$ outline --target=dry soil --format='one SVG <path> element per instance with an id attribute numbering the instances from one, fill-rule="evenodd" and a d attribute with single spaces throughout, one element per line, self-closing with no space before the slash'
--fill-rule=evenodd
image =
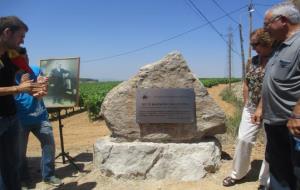
<path id="1" fill-rule="evenodd" d="M 199 181 L 187 182 L 163 180 L 159 181 L 145 180 L 130 180 L 116 179 L 103 176 L 93 165 L 93 145 L 97 139 L 110 133 L 103 120 L 92 122 L 88 119 L 87 113 L 77 109 L 73 112 L 68 110 L 69 115 L 62 119 L 64 144 L 65 152 L 68 152 L 74 159 L 75 164 L 80 168 L 81 172 L 77 172 L 76 168 L 68 162 L 63 165 L 61 156 L 56 159 L 56 173 L 58 177 L 62 178 L 65 184 L 61 187 L 57 188 L 49 186 L 41 182 L 41 176 L 39 166 L 41 152 L 39 143 L 34 136 L 30 135 L 27 156 L 28 154 L 31 179 L 31 189 L 44 189 L 81 190 L 89 190 L 93 189 L 100 190 L 221 190 L 256 189 L 258 185 L 257 178 L 264 152 L 264 145 L 260 143 L 255 144 L 252 154 L 252 160 L 251 168 L 247 176 L 241 183 L 231 187 L 222 187 L 222 179 L 227 176 L 230 170 L 232 162 L 232 158 L 234 151 L 234 140 L 229 140 L 222 142 L 223 150 L 222 163 L 220 169 L 215 174 L 210 174 L 204 179 Z M 220 107 L 225 110 L 227 116 L 231 116 L 235 110 L 233 106 L 223 101 L 219 95 L 226 85 L 219 85 L 208 89 L 209 93 L 215 100 Z M 58 122 L 52 121 L 56 145 L 56 154 L 61 153 Z M 65 115 L 64 110 L 61 115 Z"/>

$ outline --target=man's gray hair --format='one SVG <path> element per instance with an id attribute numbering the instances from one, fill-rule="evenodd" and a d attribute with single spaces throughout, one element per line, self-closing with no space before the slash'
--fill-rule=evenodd
<path id="1" fill-rule="evenodd" d="M 272 18 L 276 17 L 281 15 L 287 18 L 291 23 L 296 24 L 300 23 L 300 13 L 298 9 L 297 9 L 293 3 L 289 2 L 285 2 L 275 5 L 266 11 L 265 15 L 269 14 L 270 13 L 272 14 Z"/>

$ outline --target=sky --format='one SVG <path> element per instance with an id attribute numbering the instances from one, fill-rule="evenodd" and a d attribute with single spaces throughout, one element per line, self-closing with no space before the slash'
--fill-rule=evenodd
<path id="1" fill-rule="evenodd" d="M 238 27 L 238 23 L 242 23 L 243 44 L 246 58 L 248 57 L 249 19 L 248 6 L 251 0 L 47 0 L 0 0 L 0 16 L 6 16 L 13 15 L 17 16 L 27 24 L 29 28 L 23 46 L 27 48 L 31 64 L 39 65 L 41 59 L 56 59 L 75 57 L 80 57 L 80 77 L 104 80 L 126 80 L 137 74 L 142 66 L 158 61 L 171 52 L 177 51 L 181 53 L 193 73 L 199 77 L 229 77 L 229 60 L 228 35 L 231 27 L 233 38 L 232 53 L 232 67 L 231 76 L 236 77 L 241 77 L 242 73 L 240 38 Z M 253 30 L 262 26 L 265 11 L 273 5 L 283 1 L 281 0 L 253 0 L 254 9 L 253 14 Z M 252 55 L 256 54 L 252 50 Z"/>

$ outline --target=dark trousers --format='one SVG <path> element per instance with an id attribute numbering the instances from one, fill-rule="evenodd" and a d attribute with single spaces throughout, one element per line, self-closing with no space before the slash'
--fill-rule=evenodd
<path id="1" fill-rule="evenodd" d="M 296 178 L 293 172 L 292 151 L 292 146 L 290 134 L 286 125 L 271 125 L 265 124 L 265 128 L 267 137 L 266 156 L 266 160 L 269 162 L 271 178 L 270 182 L 270 186 L 272 190 L 296 190 Z"/>
<path id="2" fill-rule="evenodd" d="M 20 171 L 19 173 L 21 160 L 20 151 L 20 141 L 21 137 L 19 121 L 14 115 L 10 117 L 0 118 L 0 171 L 2 179 L 0 179 L 0 185 L 6 190 L 21 190 L 20 175 Z"/>
<path id="3" fill-rule="evenodd" d="M 297 188 L 295 189 L 300 190 L 300 166 L 296 165 L 295 164 L 294 171 L 294 172 L 297 178 Z M 297 162 L 299 163 L 300 161 L 298 158 Z M 298 154 L 300 154 L 299 152 Z"/>
<path id="4" fill-rule="evenodd" d="M 296 150 L 296 143 L 293 137 L 291 138 L 292 144 L 292 148 L 293 146 L 292 152 L 292 156 L 294 169 L 294 173 L 297 179 L 297 188 L 295 189 L 300 190 L 300 150 L 297 148 Z"/>

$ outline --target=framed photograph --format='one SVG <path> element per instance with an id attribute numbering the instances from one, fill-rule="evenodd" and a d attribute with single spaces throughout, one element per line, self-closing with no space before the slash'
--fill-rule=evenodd
<path id="1" fill-rule="evenodd" d="M 62 58 L 60 59 L 48 59 L 40 60 L 40 67 L 42 72 L 42 76 L 48 77 L 48 94 L 43 99 L 47 108 L 72 107 L 78 105 L 79 95 L 79 78 L 80 58 Z"/>

